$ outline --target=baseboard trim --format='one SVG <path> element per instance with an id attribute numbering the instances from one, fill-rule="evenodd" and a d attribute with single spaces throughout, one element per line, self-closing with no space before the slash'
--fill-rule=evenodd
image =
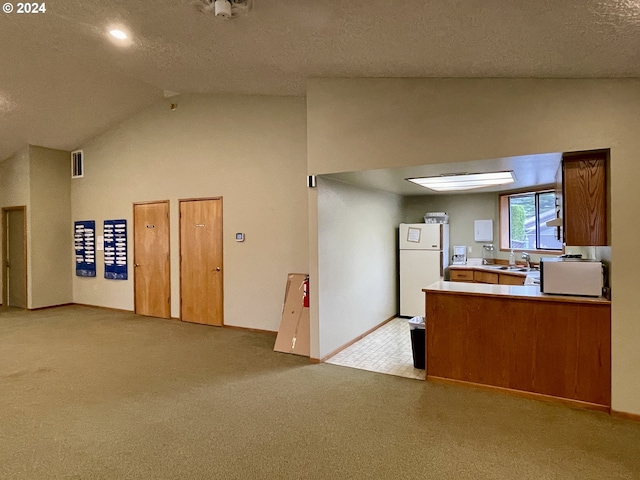
<path id="1" fill-rule="evenodd" d="M 636 414 L 625 412 L 613 410 L 611 410 L 611 416 L 620 418 L 637 422 L 640 422 L 640 414 Z"/>
<path id="2" fill-rule="evenodd" d="M 61 304 L 32 308 L 27 308 L 27 310 L 32 311 L 37 311 L 55 308 L 61 307 L 74 305 L 74 303 L 63 303 L 65 304 Z"/>
<path id="3" fill-rule="evenodd" d="M 225 328 L 243 331 L 255 333 L 267 334 L 270 335 L 277 336 L 278 332 L 276 331 L 267 330 L 245 327 L 238 326 L 232 325 L 223 325 L 223 328 Z"/>
<path id="4" fill-rule="evenodd" d="M 562 398 L 549 395 L 506 388 L 470 382 L 427 375 L 426 380 L 434 383 L 438 383 L 462 386 L 503 393 L 509 395 L 557 404 L 562 404 L 571 407 L 596 411 L 607 413 L 611 413 L 611 408 L 608 406 L 577 400 Z"/>
<path id="5" fill-rule="evenodd" d="M 132 313 L 136 314 L 134 310 L 120 309 L 116 308 L 97 305 L 78 303 L 69 303 L 65 304 L 57 305 L 46 307 L 42 307 L 35 309 L 30 310 L 37 310 L 67 306 L 72 306 L 74 305 L 111 311 L 128 313 Z M 229 325 L 224 325 L 221 327 L 226 328 L 240 330 L 250 332 L 266 334 L 271 335 L 277 335 L 277 331 L 266 330 L 253 328 Z M 162 319 L 178 321 L 183 321 L 177 317 L 162 318 L 164 317 L 151 317 Z"/>
<path id="6" fill-rule="evenodd" d="M 121 312 L 128 313 L 135 313 L 133 310 L 121 309 L 116 308 L 97 305 L 78 303 L 71 303 L 67 305 L 74 305 L 93 308 L 105 310 Z"/>
<path id="7" fill-rule="evenodd" d="M 371 333 L 381 327 L 395 318 L 399 316 L 394 314 L 394 315 L 382 321 L 382 322 L 375 326 L 333 351 L 327 355 L 319 359 L 318 362 L 319 363 L 325 362 L 327 360 L 355 343 Z"/>

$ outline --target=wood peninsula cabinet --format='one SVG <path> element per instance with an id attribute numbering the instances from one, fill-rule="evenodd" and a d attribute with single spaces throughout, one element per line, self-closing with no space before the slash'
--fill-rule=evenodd
<path id="1" fill-rule="evenodd" d="M 592 151 L 590 152 L 568 153 L 563 155 L 562 166 L 561 185 L 556 187 L 556 204 L 562 217 L 564 244 L 575 246 L 608 246 L 607 231 L 607 167 L 608 151 Z"/>
<path id="2" fill-rule="evenodd" d="M 423 289 L 426 299 L 426 379 L 468 383 L 512 391 L 538 398 L 556 397 L 574 405 L 608 412 L 611 405 L 611 302 L 603 298 L 557 296 L 541 294 L 538 287 L 497 285 L 465 282 L 451 282 L 443 281 Z"/>

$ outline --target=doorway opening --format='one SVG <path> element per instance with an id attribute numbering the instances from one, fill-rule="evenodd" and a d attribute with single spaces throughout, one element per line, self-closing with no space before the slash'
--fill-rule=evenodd
<path id="1" fill-rule="evenodd" d="M 393 375 L 407 378 L 425 380 L 425 370 L 414 368 L 412 346 L 407 319 L 396 317 L 333 356 L 326 360 L 326 363 Z"/>
<path id="2" fill-rule="evenodd" d="M 12 307 L 26 309 L 28 305 L 27 272 L 27 239 L 26 216 L 26 206 L 17 206 L 2 208 L 2 237 L 3 241 L 2 258 L 2 304 L 6 307 Z"/>

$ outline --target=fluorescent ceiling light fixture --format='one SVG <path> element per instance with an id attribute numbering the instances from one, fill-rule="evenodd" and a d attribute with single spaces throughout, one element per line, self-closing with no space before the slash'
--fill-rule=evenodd
<path id="1" fill-rule="evenodd" d="M 448 191 L 458 191 L 467 190 L 485 187 L 509 184 L 514 182 L 515 178 L 512 171 L 504 171 L 500 172 L 474 173 L 464 173 L 426 177 L 405 179 L 420 186 L 439 192 Z"/>
<path id="2" fill-rule="evenodd" d="M 117 29 L 113 29 L 109 31 L 109 34 L 114 37 L 121 40 L 124 40 L 128 38 L 128 36 L 124 31 Z"/>

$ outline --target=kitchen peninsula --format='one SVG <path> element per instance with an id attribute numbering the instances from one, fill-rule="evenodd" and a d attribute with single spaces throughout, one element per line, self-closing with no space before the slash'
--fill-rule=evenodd
<path id="1" fill-rule="evenodd" d="M 522 392 L 532 396 L 555 397 L 584 407 L 608 411 L 611 405 L 611 302 L 605 298 L 575 297 L 541 294 L 538 286 L 520 286 L 477 283 L 440 281 L 424 289 L 426 300 L 426 378 L 470 383 Z"/>

